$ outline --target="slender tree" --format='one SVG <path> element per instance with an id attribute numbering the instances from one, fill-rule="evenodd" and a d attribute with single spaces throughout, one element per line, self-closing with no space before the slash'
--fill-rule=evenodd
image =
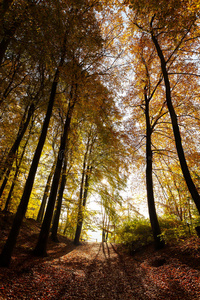
<path id="1" fill-rule="evenodd" d="M 9 191 L 8 197 L 7 197 L 4 209 L 5 212 L 7 212 L 9 207 L 13 191 L 19 175 L 20 169 L 21 163 L 22 165 L 22 160 L 23 160 L 26 149 L 27 146 L 31 135 L 31 131 L 33 126 L 34 120 L 32 120 L 32 123 L 30 127 L 28 137 L 27 136 L 26 141 L 22 149 L 22 152 L 19 159 L 19 162 L 17 158 L 16 161 L 16 167 L 14 175 L 12 182 L 12 184 Z"/>
<path id="2" fill-rule="evenodd" d="M 67 158 L 66 160 L 67 155 L 66 153 L 66 157 L 65 157 L 63 166 L 62 173 L 61 181 L 57 198 L 56 203 L 56 208 L 54 214 L 52 226 L 51 231 L 51 239 L 56 242 L 59 242 L 57 235 L 58 228 L 62 205 L 63 195 L 67 179 Z"/>
<path id="3" fill-rule="evenodd" d="M 51 181 L 55 170 L 56 160 L 55 160 L 53 164 L 47 180 L 43 196 L 40 207 L 37 217 L 37 221 L 40 223 L 42 223 L 43 217 L 44 217 L 45 209 L 47 201 L 49 194 L 50 187 L 51 185 Z"/>
<path id="4" fill-rule="evenodd" d="M 92 166 L 90 166 L 88 165 L 86 170 L 85 171 L 85 177 L 82 199 L 81 197 L 81 202 L 79 199 L 78 217 L 76 231 L 74 240 L 74 244 L 77 245 L 79 244 L 79 242 L 81 234 L 84 218 L 84 210 L 86 206 L 87 196 L 88 196 L 89 182 L 92 171 Z"/>
<path id="5" fill-rule="evenodd" d="M 6 171 L 6 175 L 3 183 L 0 189 L 0 198 L 2 194 L 5 186 L 7 182 L 13 163 L 14 159 L 15 159 L 15 155 L 18 149 L 24 135 L 32 117 L 35 109 L 35 105 L 32 103 L 25 111 L 21 121 L 17 136 L 17 137 L 10 150 L 5 161 L 3 163 L 2 169 L 0 173 L 0 179 L 1 181 L 2 177 Z M 28 108 L 28 113 L 27 111 Z"/>
<path id="6" fill-rule="evenodd" d="M 77 245 L 79 244 L 79 241 L 81 233 L 84 215 L 83 212 L 84 207 L 85 209 L 86 199 L 84 199 L 84 193 L 87 197 L 87 193 L 89 181 L 89 173 L 90 167 L 88 163 L 89 163 L 89 154 L 90 154 L 92 150 L 91 139 L 91 132 L 89 132 L 86 148 L 83 160 L 83 164 L 82 171 L 80 187 L 79 199 L 78 206 L 77 224 L 76 231 L 74 240 L 74 244 Z"/>
<path id="7" fill-rule="evenodd" d="M 179 159 L 181 167 L 187 186 L 199 212 L 200 214 L 200 196 L 191 176 L 187 163 L 185 156 L 184 149 L 183 149 L 181 136 L 179 128 L 177 116 L 174 107 L 172 103 L 171 90 L 168 72 L 167 69 L 167 64 L 160 46 L 153 29 L 153 19 L 155 18 L 152 18 L 151 25 L 151 33 L 152 39 L 156 48 L 161 63 L 161 67 L 164 79 L 166 92 L 166 100 L 171 119 L 176 146 L 177 152 Z"/>
<path id="8" fill-rule="evenodd" d="M 144 91 L 145 103 L 145 109 L 146 129 L 146 177 L 147 197 L 148 205 L 150 220 L 152 228 L 155 244 L 156 249 L 161 249 L 164 245 L 164 241 L 161 240 L 161 232 L 159 224 L 155 207 L 154 194 L 153 186 L 152 169 L 153 156 L 152 154 L 151 143 L 152 127 L 150 122 L 149 101 L 147 94 L 146 86 Z"/>
<path id="9" fill-rule="evenodd" d="M 150 36 L 156 50 L 160 65 L 164 81 L 166 102 L 170 116 L 175 140 L 176 148 L 182 171 L 185 180 L 189 191 L 200 214 L 200 196 L 190 173 L 186 159 L 179 127 L 177 115 L 172 100 L 172 89 L 169 77 L 170 69 L 175 69 L 173 74 L 176 74 L 175 62 L 179 56 L 184 58 L 185 52 L 184 47 L 187 47 L 187 43 L 192 46 L 191 41 L 193 41 L 195 47 L 196 39 L 198 36 L 198 30 L 196 26 L 196 23 L 199 17 L 197 12 L 190 9 L 188 11 L 188 1 L 184 2 L 177 0 L 163 1 L 163 5 L 158 6 L 154 1 L 149 1 L 145 6 L 143 1 L 140 2 L 132 0 L 131 1 L 134 16 L 133 14 L 132 20 L 135 26 L 143 33 Z M 166 54 L 164 56 L 164 51 L 162 48 L 161 43 L 163 43 L 163 48 L 168 49 Z M 190 34 L 194 38 L 188 38 Z M 190 62 L 190 68 L 193 66 Z M 186 51 L 188 59 L 188 53 Z M 178 69 L 181 66 L 177 66 Z"/>

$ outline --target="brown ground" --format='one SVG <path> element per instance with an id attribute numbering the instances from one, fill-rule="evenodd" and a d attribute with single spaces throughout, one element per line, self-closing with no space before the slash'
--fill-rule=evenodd
<path id="1" fill-rule="evenodd" d="M 60 243 L 56 244 L 50 241 L 48 248 L 48 258 L 37 258 L 32 256 L 30 249 L 34 247 L 39 229 L 38 224 L 33 220 L 27 220 L 21 231 L 10 268 L 0 268 L 0 299 L 68 299 L 105 299 L 109 300 L 116 299 L 135 299 L 139 300 L 146 299 L 180 299 L 185 300 L 200 299 L 200 241 L 194 237 L 180 243 L 176 246 L 168 246 L 164 249 L 160 251 L 154 251 L 153 247 L 149 246 L 141 250 L 131 257 L 121 247 L 114 244 L 90 243 L 83 242 L 81 246 L 75 247 L 71 241 L 64 237 L 60 237 Z M 0 218 L 2 245 L 7 233 L 7 224 Z"/>

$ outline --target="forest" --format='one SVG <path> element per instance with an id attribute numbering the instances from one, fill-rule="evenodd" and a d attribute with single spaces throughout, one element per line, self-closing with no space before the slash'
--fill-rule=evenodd
<path id="1" fill-rule="evenodd" d="M 170 242 L 176 243 L 190 237 L 200 236 L 200 169 L 198 163 L 200 155 L 200 0 L 20 0 L 1 0 L 0 9 L 0 214 L 4 227 L 8 229 L 6 237 L 1 240 L 0 267 L 9 267 L 24 220 L 34 220 L 40 227 L 34 247 L 30 249 L 32 257 L 47 257 L 48 242 L 58 243 L 61 236 L 69 238 L 77 246 L 88 237 L 87 230 L 102 230 L 102 242 L 108 241 L 125 245 L 133 253 L 136 248 L 153 243 L 156 250 L 163 249 Z"/>

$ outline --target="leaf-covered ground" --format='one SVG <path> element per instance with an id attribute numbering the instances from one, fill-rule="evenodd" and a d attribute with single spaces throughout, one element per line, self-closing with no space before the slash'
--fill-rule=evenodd
<path id="1" fill-rule="evenodd" d="M 0 299 L 82 299 L 138 299 L 174 299 L 200 299 L 200 243 L 198 239 L 193 237 L 178 245 L 168 246 L 164 249 L 160 251 L 156 251 L 150 246 L 136 253 L 132 257 L 125 252 L 122 247 L 108 243 L 83 243 L 76 248 L 71 241 L 61 236 L 59 245 L 49 241 L 48 252 L 48 257 L 44 258 L 37 258 L 32 256 L 30 249 L 34 247 L 36 241 L 39 228 L 36 222 L 32 220 L 27 220 L 21 231 L 10 268 L 0 268 Z M 1 230 L 2 241 L 5 239 L 7 230 L 4 225 Z"/>

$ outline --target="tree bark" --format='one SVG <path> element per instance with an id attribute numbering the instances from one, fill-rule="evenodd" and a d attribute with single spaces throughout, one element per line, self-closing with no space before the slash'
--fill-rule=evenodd
<path id="1" fill-rule="evenodd" d="M 66 170 L 67 166 L 67 162 L 66 159 L 65 159 L 63 167 L 62 177 L 60 186 L 57 199 L 57 204 L 56 209 L 54 215 L 53 222 L 51 230 L 51 239 L 56 242 L 59 242 L 57 235 L 58 228 L 60 216 L 62 204 L 63 195 L 66 183 L 67 177 Z"/>
<path id="2" fill-rule="evenodd" d="M 151 140 L 152 130 L 150 122 L 149 109 L 149 100 L 147 96 L 145 90 L 145 108 L 146 128 L 146 180 L 147 196 L 149 215 L 152 229 L 153 233 L 155 247 L 156 249 L 160 249 L 164 247 L 164 242 L 161 238 L 161 232 L 157 216 L 155 205 L 153 186 L 152 167 L 152 161 L 153 159 L 151 145 Z"/>
<path id="3" fill-rule="evenodd" d="M 167 105 L 170 115 L 175 140 L 176 148 L 179 159 L 182 172 L 187 185 L 189 191 L 194 201 L 199 213 L 200 213 L 200 196 L 194 183 L 191 176 L 186 160 L 183 147 L 178 123 L 177 118 L 177 116 L 172 103 L 170 83 L 167 68 L 165 59 L 161 48 L 156 37 L 153 32 L 153 28 L 151 34 L 153 43 L 154 43 L 157 53 L 160 59 L 162 72 L 164 79 L 166 94 L 166 99 Z"/>
<path id="4" fill-rule="evenodd" d="M 80 225 L 82 221 L 82 209 L 83 193 L 84 186 L 85 174 L 86 163 L 87 153 L 87 149 L 86 152 L 84 156 L 83 165 L 81 181 L 79 197 L 78 210 L 77 225 L 75 234 L 74 243 L 76 245 L 80 244 L 79 243 L 80 233 Z"/>
<path id="5" fill-rule="evenodd" d="M 92 169 L 92 167 L 87 166 L 86 175 L 85 174 L 84 190 L 83 197 L 81 199 L 81 205 L 79 205 L 78 218 L 77 222 L 77 226 L 75 235 L 74 244 L 77 245 L 79 244 L 80 237 L 82 229 L 84 217 L 83 211 L 84 207 L 85 209 L 86 203 L 88 192 L 89 184 L 89 180 Z"/>
<path id="6" fill-rule="evenodd" d="M 47 244 L 51 223 L 54 209 L 56 198 L 59 182 L 62 166 L 64 157 L 64 153 L 66 149 L 66 143 L 68 136 L 72 114 L 75 103 L 75 99 L 72 99 L 72 105 L 69 101 L 68 111 L 67 116 L 65 122 L 63 136 L 62 136 L 58 155 L 57 160 L 55 171 L 51 188 L 51 190 L 48 202 L 47 207 L 42 225 L 37 244 L 33 252 L 34 255 L 39 256 L 46 256 L 47 254 Z"/>
<path id="7" fill-rule="evenodd" d="M 43 197 L 39 211 L 37 217 L 37 222 L 42 223 L 42 222 L 44 215 L 46 205 L 49 194 L 50 186 L 52 178 L 54 173 L 56 162 L 55 160 L 54 163 L 53 163 L 51 171 L 48 177 L 45 189 L 43 196 Z"/>
<path id="8" fill-rule="evenodd" d="M 8 178 L 9 175 L 13 164 L 14 158 L 15 160 L 15 155 L 18 149 L 23 137 L 30 122 L 30 120 L 35 110 L 35 107 L 33 103 L 32 103 L 29 108 L 27 118 L 26 117 L 27 112 L 25 111 L 24 115 L 21 122 L 17 136 L 17 137 L 12 147 L 9 152 L 5 161 L 3 164 L 2 170 L 0 174 L 0 181 L 5 173 L 6 171 L 6 177 L 4 178 Z M 3 187 L 1 185 L 0 194 L 0 198 L 2 194 L 5 186 L 5 183 Z"/>
<path id="9" fill-rule="evenodd" d="M 33 125 L 33 121 L 32 124 L 32 125 L 30 129 L 29 130 L 29 134 L 25 144 L 23 148 L 23 150 L 20 158 L 18 164 L 16 160 L 16 168 L 12 183 L 8 196 L 6 200 L 6 202 L 5 206 L 4 211 L 7 212 L 9 207 L 12 194 L 13 191 L 17 180 L 17 178 L 19 174 L 20 167 L 24 156 L 27 145 L 31 134 L 31 130 Z"/>

